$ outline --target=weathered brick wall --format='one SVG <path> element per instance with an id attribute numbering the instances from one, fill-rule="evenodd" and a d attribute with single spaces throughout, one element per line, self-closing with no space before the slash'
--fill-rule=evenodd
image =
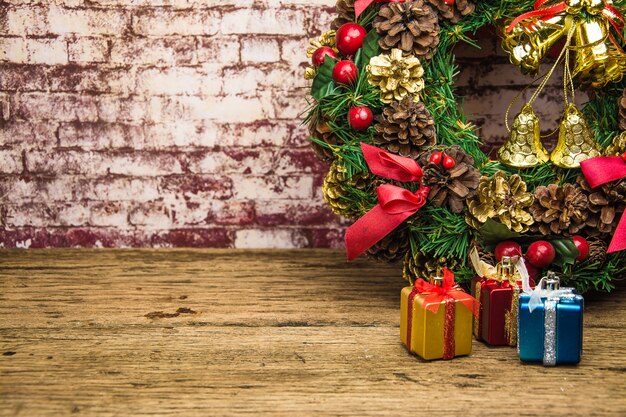
<path id="1" fill-rule="evenodd" d="M 7 247 L 102 246 L 322 247 L 342 245 L 342 225 L 324 206 L 320 186 L 326 169 L 308 149 L 306 131 L 300 124 L 299 115 L 305 106 L 306 83 L 302 78 L 305 43 L 330 25 L 333 0 L 254 1 L 250 0 L 0 0 L 0 202 L 0 245 Z M 524 82 L 502 56 L 496 58 L 496 40 L 487 36 L 483 52 L 459 50 L 464 66 L 460 80 L 461 91 L 467 94 L 468 111 L 474 114 L 486 140 L 493 142 L 503 138 L 502 103 L 512 97 Z M 558 113 L 560 104 L 548 105 L 542 113 Z"/>

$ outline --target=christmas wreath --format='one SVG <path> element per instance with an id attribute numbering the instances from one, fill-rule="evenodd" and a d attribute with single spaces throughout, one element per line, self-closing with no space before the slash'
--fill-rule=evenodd
<path id="1" fill-rule="evenodd" d="M 613 4 L 608 0 L 485 0 L 475 4 L 465 0 L 337 0 L 332 29 L 311 42 L 306 54 L 313 60 L 304 77 L 312 80 L 310 105 L 306 119 L 314 151 L 331 166 L 323 184 L 324 198 L 334 213 L 356 221 L 346 232 L 346 244 L 350 260 L 365 252 L 368 256 L 390 262 L 403 261 L 406 280 L 432 277 L 440 267 L 454 270 L 458 282 L 466 283 L 475 275 L 467 256 L 473 247 L 488 263 L 504 255 L 524 255 L 532 274 L 549 269 L 556 271 L 564 283 L 584 292 L 593 289 L 610 292 L 616 280 L 626 276 L 626 194 L 626 81 L 626 55 L 623 50 L 623 0 Z M 544 70 L 532 97 L 512 120 L 509 140 L 498 151 L 498 160 L 491 160 L 482 150 L 475 126 L 466 120 L 455 94 L 454 78 L 457 73 L 453 48 L 458 41 L 473 44 L 471 35 L 487 24 L 500 29 L 503 47 L 524 73 L 534 75 Z M 556 69 L 564 71 L 564 109 L 556 148 L 550 153 L 542 146 L 538 119 L 531 104 Z M 576 89 L 589 89 L 591 98 L 579 111 L 572 98 Z M 551 49 L 558 57 L 555 64 L 540 66 Z"/>

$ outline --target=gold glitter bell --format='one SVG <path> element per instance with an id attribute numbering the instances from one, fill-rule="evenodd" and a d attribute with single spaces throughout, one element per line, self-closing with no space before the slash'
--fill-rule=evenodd
<path id="1" fill-rule="evenodd" d="M 534 112 L 531 104 L 526 104 L 515 118 L 511 127 L 509 139 L 498 151 L 498 157 L 501 162 L 507 165 L 520 168 L 531 167 L 546 162 L 550 159 L 548 153 L 542 145 L 541 140 L 539 121 Z"/>
<path id="2" fill-rule="evenodd" d="M 510 33 L 505 32 L 503 35 L 502 47 L 509 55 L 510 62 L 515 65 L 519 65 L 524 74 L 536 75 L 539 71 L 540 64 L 548 51 L 564 36 L 568 33 L 573 21 L 573 17 L 566 14 L 559 14 L 547 20 L 539 20 L 531 24 L 518 24 L 512 29 Z"/>
<path id="3" fill-rule="evenodd" d="M 557 166 L 563 168 L 576 168 L 580 167 L 580 162 L 593 157 L 601 156 L 601 151 L 598 144 L 594 139 L 589 127 L 583 115 L 580 111 L 573 103 L 569 103 L 566 108 L 564 115 L 559 128 L 559 138 L 557 144 L 550 157 L 551 161 Z"/>
<path id="4" fill-rule="evenodd" d="M 575 64 L 573 72 L 574 81 L 582 88 L 590 87 L 600 88 L 609 83 L 620 81 L 626 72 L 626 55 L 621 47 L 610 34 L 609 24 L 606 20 L 596 16 L 592 16 L 586 21 L 576 24 L 575 45 L 574 50 L 576 51 Z"/>

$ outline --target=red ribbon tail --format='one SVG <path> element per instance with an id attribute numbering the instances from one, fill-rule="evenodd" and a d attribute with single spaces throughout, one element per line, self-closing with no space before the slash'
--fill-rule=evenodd
<path id="1" fill-rule="evenodd" d="M 621 218 L 608 249 L 606 253 L 611 253 L 619 251 L 626 249 L 626 213 L 624 213 Z"/>
<path id="2" fill-rule="evenodd" d="M 544 9 L 534 10 L 523 14 L 514 19 L 509 25 L 506 30 L 507 33 L 510 33 L 516 25 L 517 26 L 521 22 L 527 19 L 532 18 L 537 18 L 542 19 L 548 17 L 552 17 L 566 10 L 567 6 L 564 2 L 558 4 Z M 536 7 L 539 7 L 536 3 Z"/>
<path id="3" fill-rule="evenodd" d="M 355 21 L 371 4 L 375 2 L 375 0 L 356 0 L 355 5 L 354 3 L 355 17 Z"/>
<path id="4" fill-rule="evenodd" d="M 345 236 L 345 241 L 348 261 L 352 261 L 390 233 L 414 213 L 410 211 L 396 214 L 389 214 L 379 205 L 377 205 L 347 229 Z"/>

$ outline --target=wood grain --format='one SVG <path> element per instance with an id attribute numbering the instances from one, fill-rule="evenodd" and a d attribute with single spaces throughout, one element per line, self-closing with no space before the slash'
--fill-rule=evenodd
<path id="1" fill-rule="evenodd" d="M 410 414 L 498 416 L 505 415 L 626 415 L 626 325 L 626 294 L 623 290 L 587 303 L 583 360 L 579 366 L 550 368 L 520 363 L 513 348 L 489 348 L 475 340 L 473 356 L 447 361 L 424 362 L 408 354 L 399 341 L 399 291 L 404 284 L 397 268 L 361 260 L 347 265 L 342 252 L 325 250 L 263 251 L 205 250 L 64 250 L 20 251 L 2 250 L 0 260 L 0 416 L 117 415 L 314 415 L 369 416 Z"/>

